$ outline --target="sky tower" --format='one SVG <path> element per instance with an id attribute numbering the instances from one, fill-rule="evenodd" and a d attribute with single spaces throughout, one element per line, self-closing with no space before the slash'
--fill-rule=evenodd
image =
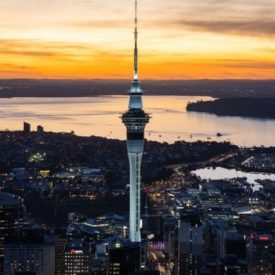
<path id="1" fill-rule="evenodd" d="M 130 199 L 129 222 L 129 235 L 131 242 L 141 242 L 140 225 L 140 212 L 141 175 L 141 165 L 144 148 L 144 129 L 150 118 L 148 114 L 143 111 L 142 96 L 142 92 L 138 78 L 138 30 L 137 7 L 137 0 L 135 0 L 135 30 L 134 34 L 135 38 L 134 57 L 134 77 L 131 88 L 129 92 L 129 102 L 128 111 L 122 115 L 122 120 L 127 129 L 127 147 L 130 170 Z"/>

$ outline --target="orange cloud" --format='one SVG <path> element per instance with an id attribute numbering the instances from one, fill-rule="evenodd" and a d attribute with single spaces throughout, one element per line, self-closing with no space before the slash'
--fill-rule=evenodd
<path id="1" fill-rule="evenodd" d="M 275 5 L 273 0 L 264 0 L 260 1 L 252 0 L 207 0 L 203 1 L 197 0 L 153 0 L 140 2 L 140 78 L 162 79 L 195 78 L 275 78 L 274 65 L 275 22 L 274 17 Z M 0 26 L 0 78 L 34 77 L 39 78 L 131 78 L 132 71 L 133 39 L 133 6 L 121 0 L 115 0 L 111 2 L 106 0 L 60 0 L 54 1 L 30 0 L 23 2 L 19 0 L 0 0 L 1 21 Z"/>

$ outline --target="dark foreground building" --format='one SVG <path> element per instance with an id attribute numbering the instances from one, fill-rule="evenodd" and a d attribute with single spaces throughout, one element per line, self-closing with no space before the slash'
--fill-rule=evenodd
<path id="1" fill-rule="evenodd" d="M 20 198 L 14 195 L 6 193 L 1 192 L 0 195 L 0 274 L 4 274 L 4 247 L 5 239 L 13 235 L 15 230 L 15 221 L 23 217 L 24 211 L 23 204 L 23 200 Z"/>
<path id="2" fill-rule="evenodd" d="M 131 243 L 120 239 L 116 239 L 112 244 L 109 250 L 109 263 L 108 274 L 111 275 L 127 275 L 134 274 L 139 271 L 140 271 L 141 253 L 141 249 L 140 244 Z"/>

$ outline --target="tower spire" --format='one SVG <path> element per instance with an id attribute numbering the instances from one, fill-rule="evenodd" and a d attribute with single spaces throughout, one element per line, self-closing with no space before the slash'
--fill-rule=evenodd
<path id="1" fill-rule="evenodd" d="M 135 41 L 134 58 L 134 80 L 138 80 L 138 5 L 137 0 L 135 0 Z"/>
<path id="2" fill-rule="evenodd" d="M 134 79 L 133 79 L 131 88 L 129 92 L 130 97 L 129 104 L 129 109 L 143 109 L 142 98 L 141 99 L 142 91 L 142 90 L 140 86 L 138 74 L 138 0 L 134 0 L 135 6 L 135 13 L 134 22 L 135 22 L 134 37 Z"/>

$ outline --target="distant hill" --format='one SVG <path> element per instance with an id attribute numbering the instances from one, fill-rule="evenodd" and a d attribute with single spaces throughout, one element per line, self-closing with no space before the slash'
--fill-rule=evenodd
<path id="1" fill-rule="evenodd" d="M 218 115 L 219 116 L 239 116 L 243 117 L 266 118 L 270 118 L 275 119 L 275 98 L 224 98 L 220 99 L 217 99 L 213 101 L 210 101 L 190 103 L 187 106 L 187 111 L 204 112 Z"/>
<path id="2" fill-rule="evenodd" d="M 0 97 L 85 97 L 105 95 L 126 95 L 131 85 L 131 80 L 55 80 L 43 79 L 39 80 L 29 79 L 0 79 Z M 146 95 L 171 95 L 204 96 L 209 96 L 218 98 L 231 97 L 275 97 L 275 80 L 189 80 L 142 80 L 141 85 Z"/>

